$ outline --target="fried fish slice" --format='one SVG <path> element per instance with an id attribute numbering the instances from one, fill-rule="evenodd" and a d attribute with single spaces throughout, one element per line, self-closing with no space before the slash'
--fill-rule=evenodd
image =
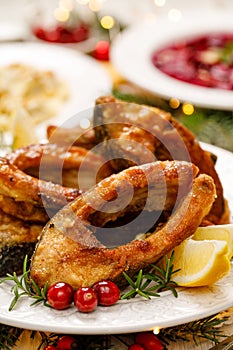
<path id="1" fill-rule="evenodd" d="M 2 210 L 7 213 L 13 215 L 26 221 L 33 221 L 40 222 L 45 224 L 49 219 L 48 212 L 52 215 L 68 202 L 80 195 L 81 191 L 85 190 L 108 175 L 113 173 L 103 157 L 85 149 L 80 147 L 65 147 L 54 144 L 36 144 L 20 148 L 0 159 L 0 202 Z M 96 177 L 90 175 L 94 174 L 94 169 L 98 169 Z M 79 189 L 79 184 L 81 184 L 81 189 Z"/>
<path id="2" fill-rule="evenodd" d="M 5 158 L 0 158 L 0 192 L 2 196 L 7 197 L 13 198 L 17 202 L 26 202 L 33 205 L 43 208 L 43 206 L 47 207 L 48 209 L 55 210 L 60 208 L 68 202 L 80 195 L 80 191 L 76 189 L 70 188 L 61 188 L 61 186 L 57 184 L 50 183 L 46 181 L 35 178 L 27 174 L 19 169 L 18 167 L 11 163 Z"/>
<path id="3" fill-rule="evenodd" d="M 98 169 L 96 180 L 95 182 L 98 182 L 112 173 L 112 170 L 106 162 L 104 157 L 91 151 L 79 146 L 61 145 L 50 143 L 46 144 L 35 144 L 20 148 L 8 154 L 5 158 L 9 160 L 11 164 L 13 164 L 22 171 L 42 179 L 63 185 L 65 187 L 70 187 L 79 188 L 79 183 L 77 180 L 77 174 L 81 166 L 82 168 L 82 172 L 88 173 L 90 178 L 90 172 L 94 169 Z M 63 172 L 59 175 L 59 170 Z M 46 168 L 44 172 L 42 168 Z M 86 188 L 82 188 L 82 190 L 86 190 Z"/>
<path id="4" fill-rule="evenodd" d="M 88 129 L 84 129 L 80 127 L 72 128 L 58 127 L 54 125 L 49 125 L 47 128 L 47 137 L 50 143 L 55 143 L 61 145 L 72 145 L 84 147 L 86 149 L 91 149 L 97 144 L 94 131 L 91 127 Z"/>
<path id="5" fill-rule="evenodd" d="M 34 251 L 35 245 L 42 230 L 43 226 L 38 224 L 26 223 L 22 220 L 18 219 L 11 215 L 9 215 L 0 210 L 0 272 L 0 276 L 4 276 L 7 273 L 11 273 L 15 272 L 17 274 L 22 273 L 22 266 L 25 255 L 30 257 Z"/>
<path id="6" fill-rule="evenodd" d="M 131 167 L 119 173 L 110 176 L 60 210 L 49 222 L 44 229 L 33 256 L 31 264 L 30 275 L 41 288 L 47 282 L 51 284 L 58 281 L 64 281 L 69 283 L 75 288 L 82 286 L 90 286 L 102 279 L 111 279 L 120 284 L 123 271 L 133 273 L 155 262 L 179 244 L 185 239 L 193 234 L 211 208 L 216 195 L 215 186 L 212 178 L 204 174 L 197 176 L 198 168 L 191 163 L 178 161 L 157 162 Z M 119 231 L 123 238 L 131 230 L 132 237 L 124 243 L 112 246 L 111 239 L 117 229 L 118 221 L 124 222 Z M 150 232 L 142 239 L 136 239 L 136 228 L 141 218 L 144 224 L 142 233 Z M 165 212 L 169 212 L 169 219 L 162 224 L 158 218 Z M 99 239 L 103 236 L 110 241 L 110 248 Z M 132 212 L 137 214 L 132 222 L 128 222 L 128 217 Z M 145 218 L 149 214 L 149 222 Z"/>
<path id="7" fill-rule="evenodd" d="M 117 172 L 130 166 L 158 160 L 179 160 L 190 161 L 198 167 L 201 173 L 210 175 L 214 180 L 216 186 L 217 196 L 213 206 L 208 216 L 205 221 L 215 224 L 228 223 L 230 218 L 227 202 L 224 198 L 223 190 L 221 182 L 215 168 L 215 160 L 210 153 L 202 149 L 199 143 L 191 132 L 168 113 L 157 108 L 125 102 L 116 99 L 112 96 L 101 96 L 96 101 L 96 106 L 94 112 L 94 125 L 97 141 L 105 145 L 104 149 L 106 158 L 111 158 L 111 164 Z"/>

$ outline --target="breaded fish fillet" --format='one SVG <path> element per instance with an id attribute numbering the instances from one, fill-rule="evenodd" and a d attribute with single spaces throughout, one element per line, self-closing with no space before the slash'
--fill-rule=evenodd
<path id="1" fill-rule="evenodd" d="M 62 207 L 75 198 L 83 191 L 90 187 L 97 182 L 111 174 L 111 170 L 103 157 L 81 147 L 71 146 L 70 147 L 60 146 L 56 144 L 35 144 L 20 148 L 10 153 L 3 158 L 0 158 L 0 201 L 1 209 L 8 214 L 13 215 L 25 221 L 33 221 L 40 222 L 45 224 L 49 218 L 48 213 L 51 216 Z M 95 169 L 100 169 L 96 177 L 91 176 Z"/>
<path id="2" fill-rule="evenodd" d="M 227 203 L 224 197 L 222 185 L 215 168 L 215 163 L 211 154 L 203 149 L 198 141 L 192 133 L 184 126 L 175 119 L 170 113 L 154 107 L 125 102 L 117 99 L 112 96 L 101 96 L 96 101 L 96 106 L 94 112 L 94 128 L 98 142 L 102 143 L 105 157 L 111 159 L 111 163 L 115 170 L 119 171 L 133 165 L 138 165 L 157 160 L 178 160 L 189 161 L 196 165 L 199 169 L 200 173 L 208 174 L 213 178 L 216 186 L 217 197 L 206 221 L 213 224 L 229 223 L 229 212 Z"/>
<path id="3" fill-rule="evenodd" d="M 214 201 L 216 194 L 214 182 L 210 176 L 203 174 L 197 176 L 198 168 L 189 162 L 177 161 L 158 161 L 126 169 L 103 180 L 91 189 L 60 210 L 48 223 L 44 228 L 32 259 L 30 272 L 31 276 L 41 288 L 47 282 L 51 284 L 58 281 L 64 281 L 69 283 L 75 288 L 82 286 L 90 286 L 102 279 L 111 279 L 120 284 L 123 271 L 133 273 L 153 263 L 170 251 L 193 233 L 210 210 Z M 143 239 L 139 239 L 135 236 L 141 233 L 149 233 Z M 112 237 L 117 231 L 117 235 L 112 242 Z M 133 220 L 129 220 L 133 213 Z M 136 227 L 140 227 L 137 233 Z"/>
<path id="4" fill-rule="evenodd" d="M 6 214 L 0 208 L 0 262 L 1 260 L 0 269 L 0 276 L 4 276 L 7 273 L 11 273 L 15 272 L 17 274 L 22 273 L 22 265 L 25 255 L 31 256 L 34 250 L 35 245 L 42 230 L 43 226 L 35 223 L 27 223 L 22 220 L 18 219 L 11 215 Z"/>

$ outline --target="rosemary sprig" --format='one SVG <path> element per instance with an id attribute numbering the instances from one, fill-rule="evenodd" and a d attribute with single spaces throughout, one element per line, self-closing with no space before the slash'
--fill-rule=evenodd
<path id="1" fill-rule="evenodd" d="M 141 268 L 139 272 L 135 277 L 135 282 L 127 273 L 123 272 L 123 276 L 129 284 L 131 288 L 129 291 L 121 295 L 121 300 L 134 298 L 137 294 L 148 299 L 152 296 L 159 297 L 160 295 L 159 293 L 163 291 L 168 290 L 172 291 L 173 294 L 176 298 L 178 295 L 176 289 L 177 285 L 178 286 L 176 282 L 172 281 L 172 275 L 179 270 L 173 270 L 174 266 L 173 264 L 174 256 L 174 250 L 170 257 L 166 256 L 165 259 L 165 267 L 160 267 L 156 265 L 152 264 L 152 268 L 150 273 L 143 274 L 143 270 Z"/>
<path id="2" fill-rule="evenodd" d="M 187 323 L 182 325 L 161 329 L 158 335 L 159 339 L 161 340 L 166 350 L 166 345 L 168 345 L 172 342 L 175 342 L 179 340 L 186 341 L 194 341 L 195 345 L 198 345 L 199 339 L 203 339 L 214 342 L 216 344 L 220 343 L 221 338 L 226 338 L 227 336 L 223 334 L 219 326 L 226 321 L 229 317 L 224 317 L 220 318 L 219 315 L 213 315 L 202 319 Z"/>
<path id="3" fill-rule="evenodd" d="M 139 295 L 148 299 L 150 299 L 150 296 L 155 296 L 159 297 L 159 294 L 153 292 L 153 287 L 148 288 L 148 285 L 152 282 L 149 280 L 145 280 L 144 277 L 143 270 L 141 269 L 136 277 L 136 281 L 134 282 L 129 275 L 124 272 L 123 273 L 124 277 L 132 288 L 132 289 L 125 293 L 121 295 L 121 300 L 125 299 L 129 299 L 133 298 L 137 295 Z"/>
<path id="4" fill-rule="evenodd" d="M 9 307 L 9 311 L 13 310 L 13 309 L 18 301 L 21 297 L 26 295 L 36 300 L 30 305 L 34 305 L 40 302 L 44 302 L 44 305 L 49 306 L 46 302 L 46 296 L 48 287 L 47 283 L 43 288 L 40 289 L 38 285 L 36 283 L 31 277 L 30 279 L 29 272 L 30 272 L 27 268 L 28 263 L 28 259 L 26 255 L 23 264 L 23 272 L 21 276 L 19 277 L 14 271 L 12 275 L 10 274 L 6 274 L 8 275 L 0 280 L 0 284 L 1 284 L 6 281 L 10 281 L 14 282 L 14 284 L 11 289 L 11 292 L 15 293 L 14 294 L 14 298 L 13 298 Z"/>

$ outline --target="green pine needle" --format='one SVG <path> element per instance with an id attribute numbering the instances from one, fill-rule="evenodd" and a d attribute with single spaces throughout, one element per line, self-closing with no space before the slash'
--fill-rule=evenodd
<path id="1" fill-rule="evenodd" d="M 46 301 L 46 297 L 48 286 L 48 284 L 45 284 L 44 288 L 39 288 L 39 287 L 33 279 L 29 276 L 30 272 L 27 268 L 28 264 L 28 259 L 26 255 L 23 264 L 23 272 L 21 277 L 17 276 L 18 275 L 14 272 L 11 276 L 11 274 L 6 274 L 8 275 L 0 280 L 0 284 L 1 284 L 6 281 L 12 281 L 14 284 L 11 289 L 11 291 L 14 295 L 14 296 L 9 307 L 9 311 L 13 310 L 19 299 L 23 296 L 27 296 L 32 298 L 36 300 L 30 305 L 34 305 L 40 302 L 43 302 L 45 306 L 49 306 Z"/>
<path id="2" fill-rule="evenodd" d="M 165 349 L 167 349 L 166 345 L 170 345 L 173 341 L 173 343 L 179 340 L 186 341 L 194 341 L 195 345 L 199 345 L 198 344 L 202 338 L 203 339 L 214 342 L 216 344 L 218 344 L 222 338 L 226 338 L 219 326 L 225 322 L 229 317 L 223 317 L 221 318 L 217 315 L 213 315 L 203 319 L 177 326 L 161 329 L 158 336 L 160 340 L 161 340 L 163 344 Z"/>
<path id="3" fill-rule="evenodd" d="M 171 291 L 176 298 L 178 295 L 176 290 L 177 284 L 176 282 L 172 281 L 172 275 L 179 270 L 173 270 L 174 266 L 173 263 L 174 257 L 174 253 L 173 251 L 169 259 L 166 255 L 165 268 L 152 264 L 152 268 L 150 273 L 143 274 L 142 268 L 135 277 L 134 275 L 134 281 L 127 273 L 123 272 L 123 275 L 126 280 L 131 288 L 129 291 L 121 295 L 121 300 L 134 298 L 137 294 L 148 299 L 152 298 L 150 296 L 159 297 L 161 292 L 167 290 Z"/>
<path id="4" fill-rule="evenodd" d="M 0 324 L 0 349 L 9 350 L 11 350 L 16 344 L 19 339 L 19 338 L 24 331 L 23 329 L 11 327 L 11 326 Z"/>

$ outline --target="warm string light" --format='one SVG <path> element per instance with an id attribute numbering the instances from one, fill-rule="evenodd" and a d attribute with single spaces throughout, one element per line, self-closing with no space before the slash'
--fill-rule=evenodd
<path id="1" fill-rule="evenodd" d="M 172 8 L 167 11 L 168 20 L 169 19 L 171 21 L 176 22 L 180 21 L 182 18 L 182 13 L 180 9 L 176 8 Z M 154 0 L 154 3 L 157 8 L 165 8 L 166 10 L 166 5 L 168 5 L 168 1 L 166 0 Z"/>
<path id="2" fill-rule="evenodd" d="M 111 16 L 105 16 L 101 18 L 100 22 L 101 26 L 105 29 L 112 29 L 115 23 L 114 18 Z"/>
<path id="3" fill-rule="evenodd" d="M 184 114 L 188 115 L 192 115 L 194 112 L 194 106 L 192 104 L 188 103 L 184 103 L 182 106 L 182 110 Z"/>
<path id="4" fill-rule="evenodd" d="M 194 110 L 194 106 L 190 103 L 186 103 L 188 102 L 183 103 L 182 106 L 181 105 L 181 101 L 180 103 L 179 99 L 175 98 L 171 98 L 169 101 L 169 103 L 170 107 L 174 109 L 178 109 L 181 106 L 182 110 L 185 115 L 191 115 L 193 114 L 195 109 Z"/>
<path id="5" fill-rule="evenodd" d="M 72 0 L 59 0 L 58 6 L 54 11 L 54 16 L 57 20 L 62 21 L 66 21 L 69 19 L 71 11 L 74 10 L 74 1 Z M 76 0 L 76 2 L 80 5 L 85 5 L 89 7 L 89 8 L 92 12 L 96 12 L 100 11 L 102 7 L 105 0 Z"/>
<path id="6" fill-rule="evenodd" d="M 166 0 L 154 0 L 155 5 L 159 7 L 164 7 L 166 3 Z"/>
<path id="7" fill-rule="evenodd" d="M 54 15 L 55 19 L 61 22 L 65 22 L 69 19 L 70 13 L 68 10 L 60 8 L 56 8 L 54 11 Z"/>
<path id="8" fill-rule="evenodd" d="M 153 334 L 158 335 L 160 332 L 160 328 L 158 327 L 154 327 L 153 332 Z"/>
<path id="9" fill-rule="evenodd" d="M 54 15 L 55 19 L 61 22 L 65 22 L 70 18 L 70 14 L 74 9 L 74 1 L 72 0 L 60 0 L 58 4 L 58 6 L 54 11 Z M 92 12 L 98 12 L 102 9 L 103 3 L 107 0 L 76 0 L 76 2 L 80 5 L 87 5 Z M 104 15 L 100 20 L 100 24 L 103 28 L 108 30 L 112 29 L 115 25 L 115 21 L 113 17 L 109 15 Z"/>
<path id="10" fill-rule="evenodd" d="M 55 19 L 61 22 L 65 22 L 69 19 L 70 15 L 70 13 L 73 9 L 74 7 L 73 0 L 60 0 L 58 6 L 54 11 L 54 15 Z"/>
<path id="11" fill-rule="evenodd" d="M 102 7 L 105 0 L 89 0 L 89 1 L 88 5 L 91 11 L 96 12 L 100 11 Z"/>
<path id="12" fill-rule="evenodd" d="M 169 100 L 169 104 L 171 108 L 175 109 L 179 108 L 180 104 L 180 101 L 176 98 L 172 98 Z"/>

